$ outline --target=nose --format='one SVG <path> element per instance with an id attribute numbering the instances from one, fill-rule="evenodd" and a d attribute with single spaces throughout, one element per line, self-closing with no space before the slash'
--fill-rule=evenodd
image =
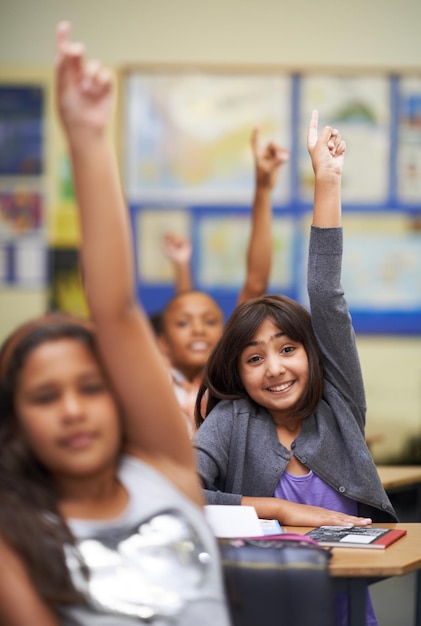
<path id="1" fill-rule="evenodd" d="M 192 330 L 193 334 L 200 335 L 202 335 L 206 333 L 206 326 L 202 320 L 198 319 L 194 319 L 192 322 Z"/>
<path id="2" fill-rule="evenodd" d="M 63 395 L 62 402 L 62 412 L 63 418 L 65 421 L 84 420 L 84 406 L 82 401 L 78 393 L 72 390 L 73 391 L 68 391 Z"/>
<path id="3" fill-rule="evenodd" d="M 266 357 L 266 371 L 268 376 L 272 377 L 284 373 L 286 369 L 284 363 L 283 358 L 277 353 L 275 354 L 271 354 Z"/>

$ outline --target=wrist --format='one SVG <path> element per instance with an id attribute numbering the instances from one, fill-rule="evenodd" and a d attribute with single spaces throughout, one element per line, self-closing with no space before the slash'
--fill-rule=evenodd
<path id="1" fill-rule="evenodd" d="M 74 126 L 70 129 L 65 129 L 65 133 L 70 152 L 76 153 L 85 152 L 90 149 L 98 146 L 102 146 L 103 144 L 108 142 L 108 134 L 106 128 L 93 128 L 80 125 L 82 126 L 74 127 Z"/>
<path id="2" fill-rule="evenodd" d="M 262 196 L 266 197 L 271 195 L 272 189 L 272 185 L 271 185 L 267 182 L 263 183 L 258 181 L 256 183 L 255 191 L 255 195 Z"/>
<path id="3" fill-rule="evenodd" d="M 326 170 L 321 170 L 315 173 L 315 184 L 338 185 L 340 185 L 342 176 L 341 172 L 338 172 Z"/>

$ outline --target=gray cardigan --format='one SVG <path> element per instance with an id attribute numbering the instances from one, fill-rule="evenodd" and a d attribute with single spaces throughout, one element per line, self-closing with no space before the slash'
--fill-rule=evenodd
<path id="1" fill-rule="evenodd" d="M 289 450 L 279 442 L 275 426 L 269 413 L 247 398 L 231 401 L 221 401 L 209 414 L 195 435 L 194 441 L 196 449 L 198 468 L 208 504 L 240 504 L 242 496 L 271 497 L 292 455 L 309 468 L 338 492 L 358 502 L 359 515 L 372 517 L 373 521 L 382 522 L 396 521 L 396 514 L 382 486 L 373 460 L 366 444 L 364 432 L 366 411 L 365 394 L 353 327 L 340 282 L 342 258 L 342 228 L 323 229 L 312 227 L 311 231 L 308 267 L 308 289 L 313 326 L 324 357 L 324 394 L 315 412 L 304 420 L 302 430 Z"/>

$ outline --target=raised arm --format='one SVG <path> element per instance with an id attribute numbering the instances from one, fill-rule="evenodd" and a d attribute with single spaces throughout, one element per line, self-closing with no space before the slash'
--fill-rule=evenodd
<path id="1" fill-rule="evenodd" d="M 315 176 L 313 220 L 313 225 L 322 228 L 333 228 L 341 226 L 341 178 L 346 146 L 337 129 L 326 125 L 318 135 L 318 112 L 314 110 L 311 117 L 308 133 L 308 150 L 310 155 Z"/>
<path id="2" fill-rule="evenodd" d="M 96 326 L 101 355 L 122 406 L 123 425 L 129 450 L 151 463 L 196 502 L 201 502 L 200 488 L 194 470 L 194 457 L 182 414 L 171 387 L 167 372 L 145 313 L 136 303 L 135 292 L 132 244 L 127 209 L 122 191 L 115 152 L 107 135 L 107 126 L 111 115 L 113 102 L 113 85 L 110 73 L 97 62 L 85 61 L 83 46 L 70 42 L 70 26 L 62 22 L 57 29 L 56 94 L 59 116 L 68 142 L 82 233 L 82 259 L 86 292 L 91 313 Z"/>
<path id="3" fill-rule="evenodd" d="M 355 338 L 355 334 L 341 282 L 342 254 L 341 205 L 341 180 L 346 146 L 338 131 L 326 125 L 318 135 L 317 125 L 318 119 L 317 111 L 313 111 L 308 131 L 308 147 L 315 175 L 313 227 L 310 240 L 308 275 L 308 289 L 313 325 L 319 344 L 324 356 L 324 370 L 325 376 L 343 396 L 347 398 L 360 427 L 364 429 L 366 405 L 364 387 L 360 363 Z"/>
<path id="4" fill-rule="evenodd" d="M 270 142 L 263 149 L 260 144 L 260 132 L 258 126 L 252 130 L 251 144 L 255 168 L 255 187 L 252 214 L 251 233 L 248 246 L 246 261 L 247 265 L 245 282 L 237 300 L 238 304 L 263 294 L 267 291 L 271 268 L 272 254 L 272 192 L 278 180 L 282 164 L 289 160 L 289 153 L 274 142 Z"/>
<path id="5" fill-rule="evenodd" d="M 163 248 L 164 252 L 172 264 L 174 269 L 175 277 L 175 292 L 180 293 L 193 289 L 193 282 L 191 272 L 192 243 L 189 239 L 181 235 L 174 233 L 165 233 L 163 240 Z"/>

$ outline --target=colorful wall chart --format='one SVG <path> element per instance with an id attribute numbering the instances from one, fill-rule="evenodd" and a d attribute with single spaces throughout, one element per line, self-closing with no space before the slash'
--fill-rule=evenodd
<path id="1" fill-rule="evenodd" d="M 290 151 L 291 161 L 285 165 L 273 197 L 273 269 L 269 291 L 280 291 L 306 304 L 305 275 L 314 178 L 306 145 L 307 124 L 313 109 L 319 110 L 319 127 L 328 124 L 338 127 L 347 144 L 343 186 L 345 244 L 343 283 L 357 333 L 421 334 L 421 76 L 395 75 L 367 71 L 292 73 L 284 71 L 236 72 L 138 67 L 123 75 L 124 180 L 134 227 L 138 273 L 143 302 L 151 312 L 161 308 L 173 291 L 172 271 L 162 252 L 162 235 L 168 229 L 191 237 L 193 244 L 193 274 L 196 286 L 216 296 L 227 316 L 233 310 L 245 273 L 245 253 L 249 234 L 254 178 L 249 138 L 254 125 L 261 125 L 263 142 L 272 138 Z"/>

